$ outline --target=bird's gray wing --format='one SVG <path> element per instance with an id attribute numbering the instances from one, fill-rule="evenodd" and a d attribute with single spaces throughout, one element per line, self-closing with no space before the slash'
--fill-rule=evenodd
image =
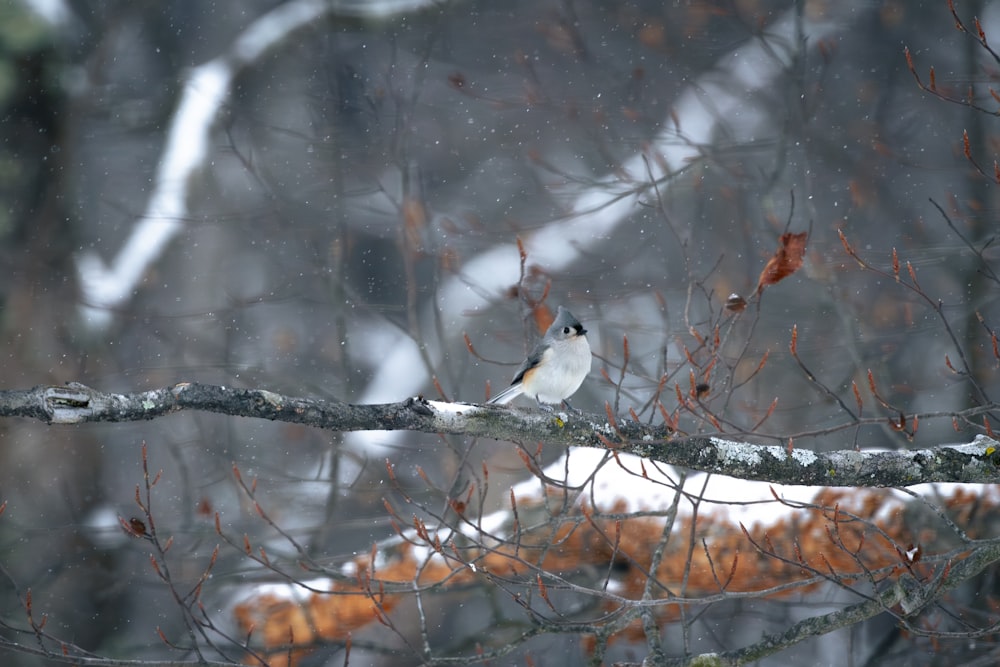
<path id="1" fill-rule="evenodd" d="M 549 348 L 548 344 L 543 343 L 539 343 L 521 365 L 510 384 L 516 384 L 522 380 L 525 373 L 530 369 L 538 366 L 542 359 L 544 352 Z"/>

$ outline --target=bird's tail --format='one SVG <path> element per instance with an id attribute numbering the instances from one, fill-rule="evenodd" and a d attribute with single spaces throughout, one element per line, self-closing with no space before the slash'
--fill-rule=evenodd
<path id="1" fill-rule="evenodd" d="M 488 404 L 504 404 L 508 403 L 523 393 L 523 389 L 521 383 L 511 385 L 493 397 L 488 402 Z"/>

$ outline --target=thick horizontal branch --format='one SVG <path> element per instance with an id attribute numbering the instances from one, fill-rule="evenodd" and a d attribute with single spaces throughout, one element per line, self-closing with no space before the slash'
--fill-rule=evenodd
<path id="1" fill-rule="evenodd" d="M 288 397 L 268 391 L 191 383 L 131 394 L 102 393 L 75 382 L 62 387 L 40 386 L 30 390 L 0 390 L 0 417 L 28 417 L 54 424 L 137 421 L 151 419 L 182 410 L 201 410 L 229 415 L 297 423 L 334 431 L 380 430 L 454 434 L 523 442 L 544 442 L 561 445 L 609 448 L 668 464 L 750 480 L 784 484 L 836 486 L 895 487 L 934 482 L 1000 483 L 1000 443 L 981 435 L 973 443 L 943 445 L 929 449 L 902 451 L 837 451 L 824 453 L 732 441 L 713 436 L 678 436 L 666 426 L 644 424 L 627 419 L 610 425 L 605 417 L 585 414 L 575 416 L 502 406 L 436 402 L 417 397 L 390 404 L 355 405 L 337 401 Z"/>

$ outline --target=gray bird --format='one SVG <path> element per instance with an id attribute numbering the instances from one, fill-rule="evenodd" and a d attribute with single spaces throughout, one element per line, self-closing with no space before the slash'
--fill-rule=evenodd
<path id="1" fill-rule="evenodd" d="M 546 404 L 564 404 L 571 409 L 575 410 L 566 400 L 576 392 L 591 369 L 592 357 L 585 330 L 580 322 L 567 310 L 560 306 L 553 322 L 539 342 L 519 368 L 510 386 L 492 398 L 490 404 L 505 404 L 522 394 L 535 398 L 541 408 L 552 411 Z"/>

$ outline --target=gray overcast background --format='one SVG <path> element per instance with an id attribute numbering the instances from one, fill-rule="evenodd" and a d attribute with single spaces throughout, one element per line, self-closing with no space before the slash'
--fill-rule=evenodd
<path id="1" fill-rule="evenodd" d="M 4 9 L 0 79 L 0 369 L 7 389 L 78 380 L 104 390 L 138 390 L 194 380 L 357 401 L 438 395 L 432 376 L 451 400 L 480 401 L 507 383 L 533 332 L 522 303 L 513 297 L 518 235 L 533 248 L 525 288 L 539 298 L 549 279 L 548 305 L 566 305 L 585 323 L 598 359 L 573 405 L 601 414 L 615 392 L 599 372 L 619 378 L 624 334 L 632 353 L 620 407 L 658 418 L 647 402 L 663 373 L 675 373 L 662 400 L 672 410 L 674 382 L 689 388 L 682 343 L 694 349 L 692 328 L 709 337 L 730 292 L 749 296 L 784 227 L 811 232 L 805 269 L 765 293 L 756 327 L 744 320 L 731 331 L 734 358 L 750 337 L 741 378 L 770 350 L 770 363 L 756 380 L 714 404 L 739 428 L 755 424 L 776 395 L 781 398 L 765 434 L 805 433 L 846 421 L 838 406 L 806 381 L 787 354 L 793 324 L 808 368 L 851 405 L 850 381 L 866 388 L 871 368 L 885 397 L 909 411 L 958 410 L 983 400 L 943 364 L 959 358 L 939 318 L 923 301 L 889 281 L 861 271 L 843 252 L 838 229 L 876 265 L 889 270 L 892 247 L 915 267 L 925 293 L 938 301 L 983 387 L 996 390 L 995 361 L 974 312 L 998 328 L 996 288 L 985 288 L 981 262 L 949 228 L 931 198 L 978 247 L 996 232 L 995 186 L 976 174 L 961 152 L 965 129 L 975 158 L 992 174 L 996 119 L 919 91 L 902 52 L 909 46 L 922 76 L 934 65 L 938 87 L 959 96 L 994 77 L 997 65 L 955 28 L 945 2 L 731 2 L 469 1 L 374 18 L 345 2 L 240 70 L 212 126 L 206 159 L 192 178 L 181 227 L 103 326 L 88 325 L 77 266 L 88 252 L 110 264 L 128 240 L 158 185 L 158 168 L 188 72 L 225 52 L 246 27 L 277 6 L 268 2 L 217 0 L 210 2 L 71 2 L 61 24 L 39 22 L 18 2 Z M 200 563 L 217 541 L 203 507 L 221 511 L 236 534 L 257 529 L 231 482 L 231 463 L 256 476 L 290 530 L 332 557 L 363 550 L 390 533 L 382 503 L 387 456 L 407 479 L 418 462 L 443 486 L 460 483 L 467 443 L 380 433 L 349 437 L 207 415 L 179 415 L 149 423 L 53 429 L 35 423 L 0 422 L 0 499 L 9 503 L 0 525 L 0 561 L 12 579 L 0 582 L 0 615 L 23 618 L 12 584 L 30 588 L 55 628 L 94 651 L 141 658 L 167 652 L 151 628 L 175 629 L 176 615 L 153 586 L 146 556 L 101 517 L 133 514 L 142 440 L 164 475 L 160 518 Z M 486 459 L 496 472 L 497 507 L 524 470 L 508 443 L 474 443 L 465 461 L 475 472 Z M 885 427 L 796 440 L 799 447 L 910 446 Z M 945 419 L 920 424 L 920 445 L 962 439 Z M 996 3 L 956 3 L 964 17 L 1000 27 Z M 646 180 L 668 166 L 674 173 L 652 190 Z M 603 204 L 581 219 L 587 200 Z M 997 105 L 978 87 L 984 107 Z"/>

